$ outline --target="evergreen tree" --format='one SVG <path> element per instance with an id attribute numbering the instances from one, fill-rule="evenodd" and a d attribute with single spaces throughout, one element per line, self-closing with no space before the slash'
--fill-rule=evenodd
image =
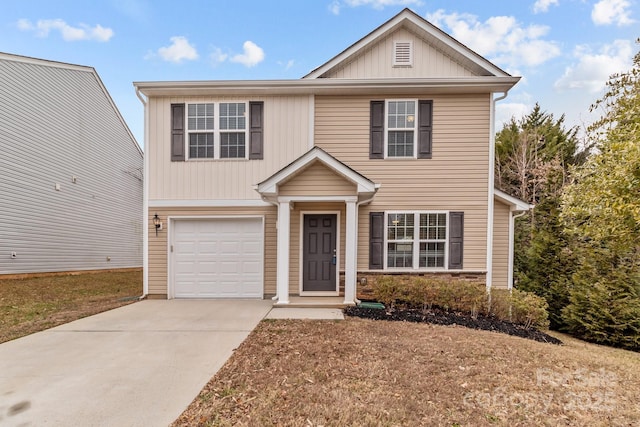
<path id="1" fill-rule="evenodd" d="M 563 312 L 563 318 L 570 332 L 587 340 L 640 351 L 640 53 L 637 53 L 631 71 L 612 76 L 608 83 L 608 91 L 592 108 L 604 107 L 605 115 L 590 129 L 597 141 L 598 152 L 592 155 L 584 165 L 575 171 L 575 180 L 563 194 L 562 216 L 571 249 L 578 262 L 578 267 L 572 277 L 570 302 Z"/>
<path id="2" fill-rule="evenodd" d="M 573 265 L 559 218 L 561 191 L 568 182 L 570 166 L 583 162 L 584 154 L 578 150 L 577 128 L 564 129 L 564 115 L 556 121 L 552 114 L 545 113 L 537 103 L 530 113 L 518 121 L 511 119 L 496 136 L 496 154 L 495 175 L 498 188 L 535 206 L 534 210 L 517 220 L 515 230 L 514 276 L 517 288 L 535 293 L 545 298 L 549 306 L 550 328 L 557 329 L 562 327 L 561 311 L 568 304 L 568 279 Z"/>

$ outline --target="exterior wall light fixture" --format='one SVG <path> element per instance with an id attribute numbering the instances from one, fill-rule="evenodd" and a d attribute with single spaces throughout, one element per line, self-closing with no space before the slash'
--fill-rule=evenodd
<path id="1" fill-rule="evenodd" d="M 159 229 L 160 230 L 162 230 L 162 222 L 157 213 L 156 212 L 153 218 L 153 222 L 155 227 L 156 235 L 157 237 Z"/>

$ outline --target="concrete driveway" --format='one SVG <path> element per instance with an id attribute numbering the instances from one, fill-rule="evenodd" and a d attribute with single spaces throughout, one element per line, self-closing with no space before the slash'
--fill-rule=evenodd
<path id="1" fill-rule="evenodd" d="M 174 421 L 272 307 L 271 300 L 147 300 L 76 321 L 0 345 L 0 426 L 165 426 Z"/>

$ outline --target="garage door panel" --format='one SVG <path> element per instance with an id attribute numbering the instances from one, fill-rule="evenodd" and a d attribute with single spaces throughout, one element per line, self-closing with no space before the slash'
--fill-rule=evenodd
<path id="1" fill-rule="evenodd" d="M 178 298 L 235 298 L 240 297 L 263 298 L 263 224 L 260 218 L 228 218 L 230 219 L 174 220 L 174 251 L 172 256 L 174 296 Z"/>

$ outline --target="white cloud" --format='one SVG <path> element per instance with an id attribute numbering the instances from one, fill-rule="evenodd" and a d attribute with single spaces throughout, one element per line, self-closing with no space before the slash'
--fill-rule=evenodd
<path id="1" fill-rule="evenodd" d="M 410 6 L 412 5 L 419 6 L 423 4 L 423 0 L 333 0 L 329 5 L 329 9 L 333 14 L 338 15 L 342 7 L 351 7 L 370 6 L 374 9 L 381 10 L 388 6 Z"/>
<path id="2" fill-rule="evenodd" d="M 158 49 L 158 54 L 163 60 L 176 63 L 180 63 L 184 60 L 194 60 L 198 58 L 198 54 L 194 46 L 191 45 L 186 37 L 182 36 L 175 36 L 170 38 L 172 44 L 166 47 L 162 47 Z"/>
<path id="3" fill-rule="evenodd" d="M 61 19 L 45 20 L 39 20 L 33 24 L 30 20 L 24 19 L 19 19 L 16 26 L 23 31 L 35 31 L 37 36 L 42 37 L 47 37 L 51 31 L 55 30 L 60 32 L 63 40 L 68 41 L 91 40 L 102 42 L 109 41 L 114 34 L 113 30 L 102 26 L 98 24 L 93 27 L 81 23 L 76 27 L 71 26 Z"/>
<path id="4" fill-rule="evenodd" d="M 515 118 L 517 120 L 521 118 L 530 112 L 531 106 L 525 103 L 515 102 L 497 102 L 496 105 L 496 121 L 495 125 L 496 127 L 495 131 L 499 131 L 503 128 L 504 124 L 509 123 L 512 118 Z"/>
<path id="5" fill-rule="evenodd" d="M 630 12 L 628 9 L 631 5 L 630 1 L 626 0 L 601 0 L 593 6 L 591 17 L 593 21 L 596 25 L 606 25 L 615 24 L 618 26 L 630 25 L 636 21 L 630 18 Z"/>
<path id="6" fill-rule="evenodd" d="M 446 27 L 452 36 L 481 55 L 489 58 L 502 66 L 515 67 L 522 65 L 529 66 L 536 66 L 560 55 L 560 48 L 556 42 L 542 39 L 549 31 L 549 27 L 538 25 L 524 26 L 511 16 L 499 16 L 491 17 L 482 23 L 475 15 L 453 13 L 447 14 L 441 9 L 427 16 L 427 20 L 439 27 Z"/>
<path id="7" fill-rule="evenodd" d="M 547 12 L 550 6 L 553 5 L 558 5 L 558 0 L 536 0 L 536 1 L 533 6 L 533 12 L 537 14 L 538 13 L 543 13 Z"/>
<path id="8" fill-rule="evenodd" d="M 223 53 L 221 49 L 216 47 L 210 55 L 210 59 L 211 59 L 214 65 L 216 65 L 223 62 L 227 60 L 229 54 Z"/>
<path id="9" fill-rule="evenodd" d="M 263 61 L 265 56 L 263 49 L 261 48 L 251 41 L 246 41 L 243 45 L 244 54 L 238 54 L 232 57 L 230 61 L 242 64 L 248 67 L 252 67 Z"/>
<path id="10" fill-rule="evenodd" d="M 290 70 L 288 69 L 292 68 L 295 63 L 296 62 L 292 59 L 289 60 L 285 62 L 281 61 L 276 62 L 279 64 L 277 65 L 283 66 L 285 70 Z"/>
<path id="11" fill-rule="evenodd" d="M 596 93 L 603 89 L 610 75 L 618 72 L 622 72 L 630 69 L 633 52 L 633 47 L 631 42 L 627 40 L 616 40 L 612 44 L 603 46 L 599 52 L 593 52 L 589 47 L 584 45 L 576 47 L 573 54 L 578 62 L 566 68 L 564 74 L 555 82 L 554 87 L 558 90 L 585 90 L 591 93 Z"/>

